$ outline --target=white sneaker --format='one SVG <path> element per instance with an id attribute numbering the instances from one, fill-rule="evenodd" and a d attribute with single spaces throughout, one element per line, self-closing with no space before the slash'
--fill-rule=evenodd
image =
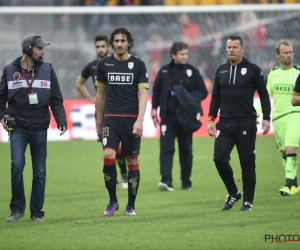
<path id="1" fill-rule="evenodd" d="M 160 182 L 159 181 L 158 186 L 159 190 L 162 191 L 174 191 L 174 188 L 172 186 L 168 186 L 166 183 Z"/>
<path id="2" fill-rule="evenodd" d="M 122 182 L 121 180 L 122 184 L 122 188 L 124 189 L 128 189 L 128 179 L 127 174 L 123 174 L 122 177 Z"/>
<path id="3" fill-rule="evenodd" d="M 128 189 L 128 183 L 122 183 L 122 188 L 124 189 Z"/>

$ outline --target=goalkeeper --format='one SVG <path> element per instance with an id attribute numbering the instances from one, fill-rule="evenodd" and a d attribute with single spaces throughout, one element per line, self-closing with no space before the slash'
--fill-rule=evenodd
<path id="1" fill-rule="evenodd" d="M 295 84 L 296 79 L 300 72 L 300 68 L 293 64 L 293 56 L 294 58 L 293 46 L 289 40 L 280 40 L 276 46 L 277 57 L 279 61 L 279 65 L 272 69 L 271 69 L 266 78 L 267 88 L 270 96 L 273 96 L 274 101 L 273 106 L 272 118 L 276 142 L 278 150 L 281 152 L 283 165 L 285 173 L 285 183 L 283 187 L 279 189 L 279 194 L 283 196 L 295 195 L 300 190 L 298 185 L 297 178 L 298 161 L 297 160 L 297 148 L 299 147 L 300 131 L 299 125 L 300 123 L 300 107 L 294 107 L 291 103 L 291 99 Z M 257 109 L 258 115 L 261 111 Z"/>

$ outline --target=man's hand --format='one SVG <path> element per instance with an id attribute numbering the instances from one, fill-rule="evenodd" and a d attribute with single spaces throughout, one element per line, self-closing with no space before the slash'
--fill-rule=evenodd
<path id="1" fill-rule="evenodd" d="M 60 126 L 57 128 L 61 131 L 60 136 L 61 136 L 67 131 L 67 127 L 65 126 Z"/>
<path id="2" fill-rule="evenodd" d="M 133 126 L 133 131 L 132 133 L 137 137 L 138 137 L 142 136 L 143 132 L 143 120 L 139 119 L 137 119 Z"/>
<path id="3" fill-rule="evenodd" d="M 263 135 L 267 134 L 270 130 L 270 121 L 264 120 L 263 119 L 261 126 L 261 130 L 263 130 L 263 134 L 262 132 Z"/>
<path id="4" fill-rule="evenodd" d="M 152 121 L 154 126 L 157 127 L 159 125 L 159 121 L 157 115 L 157 109 L 152 109 L 151 112 Z"/>
<path id="5" fill-rule="evenodd" d="M 152 117 L 152 121 L 154 126 L 156 127 L 159 126 L 159 121 L 157 117 Z"/>
<path id="6" fill-rule="evenodd" d="M 102 123 L 98 123 L 97 121 L 96 126 L 96 130 L 98 137 L 97 141 L 100 142 L 102 142 Z"/>
<path id="7" fill-rule="evenodd" d="M 9 115 L 5 115 L 1 120 L 2 121 L 0 121 L 4 129 L 7 131 L 8 127 L 6 123 L 6 118 L 10 116 Z"/>
<path id="8" fill-rule="evenodd" d="M 210 136 L 215 137 L 215 126 L 214 122 L 208 122 L 207 131 Z"/>

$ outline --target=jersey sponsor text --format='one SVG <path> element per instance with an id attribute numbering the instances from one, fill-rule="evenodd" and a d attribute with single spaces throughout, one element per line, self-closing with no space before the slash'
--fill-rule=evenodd
<path id="1" fill-rule="evenodd" d="M 293 87 L 289 85 L 276 85 L 275 84 L 274 89 L 275 94 L 291 94 L 293 90 Z"/>
<path id="2" fill-rule="evenodd" d="M 131 73 L 108 73 L 108 76 L 109 84 L 132 84 L 133 82 L 133 74 Z"/>

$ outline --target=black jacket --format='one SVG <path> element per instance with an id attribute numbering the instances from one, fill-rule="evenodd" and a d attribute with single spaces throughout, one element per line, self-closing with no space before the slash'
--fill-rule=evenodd
<path id="1" fill-rule="evenodd" d="M 219 109 L 220 111 L 220 120 L 233 121 L 249 120 L 256 119 L 256 111 L 253 105 L 255 91 L 257 91 L 261 101 L 263 116 L 263 120 L 270 120 L 270 116 L 271 108 L 269 96 L 264 79 L 262 71 L 257 65 L 250 62 L 244 58 L 237 66 L 233 66 L 228 62 L 219 67 L 216 72 L 211 102 L 210 101 L 209 116 L 217 117 Z"/>
<path id="2" fill-rule="evenodd" d="M 20 65 L 21 56 L 10 64 L 6 65 L 4 68 L 0 83 L 0 120 L 4 117 L 5 113 L 15 117 L 16 119 L 17 126 L 23 127 L 28 129 L 37 128 L 48 128 L 50 123 L 50 116 L 49 105 L 58 126 L 67 126 L 66 113 L 63 104 L 63 99 L 58 81 L 55 73 L 51 65 L 44 62 L 38 63 L 34 65 L 35 72 L 33 86 L 33 92 L 37 93 L 38 99 L 38 104 L 29 104 L 28 91 L 28 86 L 21 71 L 21 63 Z M 33 75 L 32 74 L 26 74 L 30 83 Z"/>
<path id="3" fill-rule="evenodd" d="M 176 111 L 176 117 L 178 121 L 186 131 L 190 131 L 194 132 L 198 130 L 201 126 L 200 117 L 203 112 L 201 106 L 199 106 L 199 104 L 198 100 L 181 85 L 176 85 L 172 88 L 175 90 L 179 103 L 179 106 Z"/>
<path id="4" fill-rule="evenodd" d="M 173 112 L 174 116 L 176 113 L 176 111 L 179 106 L 178 98 L 177 100 L 176 96 L 173 96 L 171 94 L 174 85 L 181 85 L 190 93 L 195 97 L 198 102 L 200 107 L 202 101 L 207 97 L 208 93 L 202 77 L 198 69 L 193 66 L 189 64 L 180 65 L 176 64 L 172 61 L 168 64 L 163 66 L 159 71 L 155 80 L 153 88 L 152 99 L 152 109 L 156 109 L 160 106 L 160 115 L 161 119 L 165 119 L 167 115 Z"/>

